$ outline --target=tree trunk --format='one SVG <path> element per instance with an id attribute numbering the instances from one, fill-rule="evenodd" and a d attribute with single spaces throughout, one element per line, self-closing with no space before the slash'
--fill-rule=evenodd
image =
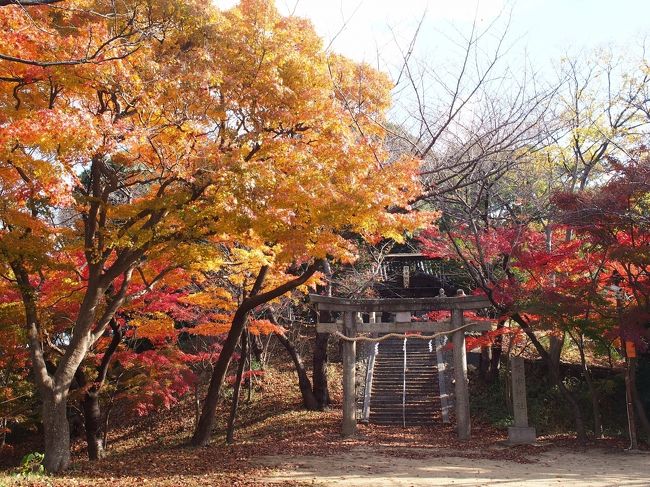
<path id="1" fill-rule="evenodd" d="M 244 367 L 246 362 L 247 348 L 247 333 L 241 333 L 241 349 L 237 372 L 233 390 L 233 395 L 231 409 L 227 428 L 226 443 L 230 445 L 233 441 L 235 423 L 239 401 L 239 397 L 241 386 Z"/>
<path id="2" fill-rule="evenodd" d="M 98 391 L 89 391 L 85 396 L 82 402 L 87 443 L 87 449 L 89 460 L 97 460 L 103 457 L 103 442 L 101 436 L 101 413 L 99 401 L 99 395 Z"/>
<path id="3" fill-rule="evenodd" d="M 602 416 L 600 411 L 599 400 L 599 396 L 597 391 L 594 385 L 591 373 L 588 366 L 584 365 L 584 376 L 588 386 L 589 393 L 591 398 L 593 415 L 594 417 L 594 436 L 599 439 L 604 437 L 603 430 L 602 420 Z"/>
<path id="4" fill-rule="evenodd" d="M 552 381 L 559 389 L 561 393 L 569 404 L 573 411 L 576 430 L 576 437 L 580 444 L 586 444 L 587 438 L 586 429 L 581 409 L 577 401 L 572 392 L 567 389 L 562 380 L 559 369 L 559 364 L 555 365 L 550 363 L 547 363 Z"/>
<path id="5" fill-rule="evenodd" d="M 90 460 L 98 460 L 103 457 L 105 446 L 102 436 L 101 427 L 101 423 L 100 392 L 106 379 L 110 363 L 123 337 L 123 331 L 120 329 L 115 320 L 111 320 L 110 325 L 113 332 L 112 338 L 110 343 L 103 355 L 102 360 L 96 370 L 97 374 L 95 381 L 89 386 L 88 386 L 85 374 L 80 366 L 75 373 L 75 377 L 80 387 L 86 389 L 81 401 L 84 415 L 84 424 L 87 442 L 87 452 Z M 108 414 L 107 412 L 106 429 L 108 424 Z"/>
<path id="6" fill-rule="evenodd" d="M 325 333 L 317 333 L 314 346 L 313 361 L 313 394 L 318 404 L 318 410 L 324 410 L 328 408 L 330 401 L 328 386 L 327 369 L 327 362 L 328 358 L 327 353 L 329 334 Z"/>
<path id="7" fill-rule="evenodd" d="M 43 395 L 42 415 L 44 431 L 45 447 L 44 467 L 48 473 L 53 473 L 60 472 L 66 469 L 70 464 L 70 436 L 69 425 L 67 417 L 67 393 L 59 392 L 49 392 Z"/>
<path id="8" fill-rule="evenodd" d="M 643 404 L 639 395 L 636 382 L 636 369 L 637 361 L 635 359 L 630 361 L 631 367 L 630 374 L 632 395 L 634 404 L 640 424 L 645 433 L 647 442 L 650 443 L 650 423 Z"/>
<path id="9" fill-rule="evenodd" d="M 199 395 L 200 387 L 199 381 L 197 379 L 197 381 L 194 388 L 194 395 L 195 417 L 195 425 L 194 423 L 195 429 L 198 425 L 198 424 L 201 412 L 201 404 Z"/>
<path id="10" fill-rule="evenodd" d="M 500 366 L 500 361 L 503 350 L 503 335 L 499 333 L 495 338 L 493 343 L 491 347 L 491 354 L 489 371 L 486 379 L 488 383 L 494 383 L 498 377 Z M 497 330 L 503 330 L 505 322 L 502 320 L 500 320 L 497 325 Z"/>
<path id="11" fill-rule="evenodd" d="M 548 352 L 549 358 L 555 367 L 559 370 L 559 366 L 561 361 L 561 356 L 564 344 L 565 339 L 563 333 L 562 337 L 550 336 L 549 343 L 549 348 Z"/>
<path id="12" fill-rule="evenodd" d="M 262 341 L 259 335 L 249 335 L 250 341 L 249 352 L 253 354 L 260 365 L 260 369 L 264 370 L 263 355 L 264 348 L 262 342 Z"/>
<path id="13" fill-rule="evenodd" d="M 581 359 L 581 363 L 583 371 L 583 375 L 588 386 L 589 393 L 591 398 L 593 415 L 594 417 L 594 436 L 597 438 L 603 438 L 602 416 L 600 410 L 598 392 L 594 386 L 591 372 L 587 363 L 584 351 L 584 339 L 581 335 L 578 341 L 574 337 L 574 341 L 578 347 Z"/>
<path id="14" fill-rule="evenodd" d="M 310 266 L 299 276 L 267 292 L 260 293 L 268 270 L 268 266 L 262 266 L 249 296 L 244 299 L 236 311 L 228 334 L 214 368 L 201 415 L 198 424 L 191 440 L 192 446 L 205 446 L 209 441 L 215 418 L 216 410 L 221 388 L 236 345 L 240 338 L 246 323 L 248 313 L 260 305 L 275 299 L 305 283 L 318 269 L 322 262 L 318 261 Z"/>
<path id="15" fill-rule="evenodd" d="M 214 368 L 207 394 L 198 423 L 191 441 L 192 446 L 205 446 L 209 442 L 215 419 L 216 410 L 219 398 L 220 391 L 236 345 L 240 338 L 246 321 L 247 311 L 243 311 L 241 307 L 236 312 L 230 329 Z"/>
<path id="16" fill-rule="evenodd" d="M 479 376 L 481 380 L 487 384 L 491 362 L 491 348 L 487 346 L 481 346 L 481 349 L 479 365 Z"/>
<path id="17" fill-rule="evenodd" d="M 304 407 L 308 410 L 314 411 L 319 409 L 319 404 L 312 390 L 311 382 L 308 375 L 301 357 L 295 347 L 287 337 L 280 334 L 275 334 L 276 337 L 288 352 L 295 366 L 298 377 L 300 390 L 302 395 Z"/>

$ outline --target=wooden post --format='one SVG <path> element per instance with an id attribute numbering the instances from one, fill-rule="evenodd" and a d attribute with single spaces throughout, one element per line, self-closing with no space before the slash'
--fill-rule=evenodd
<path id="1" fill-rule="evenodd" d="M 469 440 L 471 433 L 470 415 L 469 404 L 469 395 L 467 379 L 467 367 L 464 329 L 452 333 L 455 391 L 455 397 L 457 432 L 459 440 Z M 463 325 L 462 310 L 456 309 L 451 309 L 451 322 L 452 328 L 457 328 Z"/>
<path id="2" fill-rule="evenodd" d="M 343 341 L 342 350 L 343 348 L 343 408 L 342 435 L 346 437 L 353 436 L 356 432 L 356 390 L 355 386 L 356 380 L 356 349 L 355 342 L 349 341 Z M 355 312 L 344 312 L 344 334 L 349 337 L 354 337 L 356 333 Z"/>

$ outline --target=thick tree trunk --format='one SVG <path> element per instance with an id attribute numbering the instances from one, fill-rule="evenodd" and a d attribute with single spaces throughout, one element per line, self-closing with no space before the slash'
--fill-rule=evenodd
<path id="1" fill-rule="evenodd" d="M 69 425 L 67 417 L 67 393 L 59 392 L 49 393 L 43 394 L 42 415 L 45 441 L 44 454 L 44 466 L 47 471 L 51 473 L 61 472 L 67 468 L 70 464 L 70 436 Z"/>
<path id="2" fill-rule="evenodd" d="M 241 333 L 241 351 L 234 387 L 231 409 L 227 428 L 226 443 L 230 445 L 233 441 L 236 417 L 239 403 L 239 398 L 244 368 L 246 360 L 247 350 L 247 333 Z"/>
<path id="3" fill-rule="evenodd" d="M 308 410 L 313 411 L 319 409 L 319 405 L 313 392 L 310 380 L 301 357 L 295 347 L 287 337 L 280 334 L 275 334 L 276 337 L 288 352 L 295 366 L 298 377 L 300 390 L 302 395 L 304 407 Z"/>
<path id="4" fill-rule="evenodd" d="M 84 423 L 86 434 L 88 456 L 90 460 L 97 460 L 103 457 L 104 449 L 101 434 L 101 411 L 99 401 L 99 395 L 98 391 L 87 392 L 83 399 L 82 404 L 84 415 Z"/>
<path id="5" fill-rule="evenodd" d="M 324 410 L 328 408 L 330 401 L 328 386 L 327 369 L 327 364 L 328 358 L 327 353 L 329 334 L 323 333 L 317 333 L 314 346 L 313 359 L 313 394 L 318 404 L 318 410 Z"/>
<path id="6" fill-rule="evenodd" d="M 219 398 L 220 391 L 236 345 L 240 338 L 246 322 L 247 312 L 240 307 L 235 314 L 231 327 L 215 365 L 209 386 L 208 391 L 197 426 L 191 441 L 192 446 L 205 446 L 209 442 L 215 419 L 216 410 Z"/>
<path id="7" fill-rule="evenodd" d="M 221 388 L 234 351 L 246 323 L 248 313 L 260 305 L 277 298 L 303 284 L 319 269 L 320 261 L 309 267 L 298 277 L 264 293 L 260 293 L 268 269 L 267 265 L 261 268 L 249 297 L 244 299 L 234 315 L 231 327 L 215 365 L 202 411 L 198 424 L 191 440 L 192 446 L 204 446 L 209 442 L 215 419 L 215 415 Z"/>
<path id="8" fill-rule="evenodd" d="M 100 403 L 99 399 L 100 391 L 106 379 L 110 363 L 121 341 L 123 334 L 115 320 L 111 320 L 110 325 L 113 332 L 111 341 L 104 354 L 101 362 L 97 369 L 97 375 L 94 383 L 88 386 L 86 377 L 81 367 L 76 371 L 75 376 L 80 387 L 87 389 L 82 398 L 82 407 L 84 415 L 84 424 L 87 442 L 87 452 L 90 460 L 98 460 L 103 457 L 105 445 L 102 438 L 101 413 Z M 108 421 L 105 422 L 107 427 Z"/>

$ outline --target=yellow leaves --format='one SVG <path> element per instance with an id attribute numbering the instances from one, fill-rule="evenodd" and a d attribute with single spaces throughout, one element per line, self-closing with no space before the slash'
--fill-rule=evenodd
<path id="1" fill-rule="evenodd" d="M 268 335 L 274 333 L 283 335 L 287 331 L 282 327 L 274 324 L 268 320 L 264 319 L 259 320 L 253 319 L 248 321 L 248 329 L 251 334 L 256 336 L 263 335 Z"/>
<path id="2" fill-rule="evenodd" d="M 224 322 L 214 321 L 210 322 L 204 322 L 197 325 L 193 327 L 186 329 L 187 332 L 194 335 L 203 336 L 216 336 L 228 333 L 231 327 L 231 321 Z"/>
<path id="3" fill-rule="evenodd" d="M 206 290 L 198 292 L 179 298 L 179 302 L 187 305 L 200 307 L 206 309 L 215 309 L 230 310 L 236 308 L 236 301 L 227 289 L 215 286 L 206 289 Z"/>
<path id="4" fill-rule="evenodd" d="M 356 235 L 373 241 L 381 236 L 400 240 L 429 217 L 387 209 L 405 209 L 419 191 L 417 160 L 407 158 L 389 163 L 381 121 L 390 102 L 391 85 L 387 76 L 369 66 L 323 52 L 323 43 L 308 20 L 280 16 L 271 0 L 245 0 L 237 7 L 222 13 L 209 3 L 196 0 L 160 0 L 144 8 L 156 19 L 170 19 L 160 26 L 164 43 L 144 34 L 135 53 L 121 60 L 47 70 L 63 94 L 50 106 L 48 80 L 25 88 L 22 109 L 0 110 L 0 155 L 7 156 L 17 144 L 25 149 L 19 161 L 39 187 L 32 193 L 11 168 L 0 165 L 0 187 L 12 189 L 1 196 L 24 205 L 25 200 L 47 194 L 47 212 L 67 219 L 65 239 L 57 233 L 59 253 L 84 261 L 83 250 L 91 251 L 95 263 L 105 254 L 110 264 L 120 251 L 138 249 L 145 253 L 134 283 L 144 288 L 168 264 L 182 268 L 186 275 L 169 274 L 156 285 L 192 293 L 179 299 L 185 307 L 224 313 L 224 320 L 213 317 L 193 329 L 196 334 L 220 334 L 229 328 L 229 315 L 242 295 L 249 292 L 261 267 L 270 267 L 264 289 L 269 290 L 295 277 L 296 265 L 326 257 L 349 263 L 357 257 Z M 75 23 L 77 31 L 55 31 L 40 41 L 25 18 L 7 23 L 24 29 L 28 38 L 21 47 L 40 51 L 29 54 L 67 58 L 80 48 L 74 44 L 84 39 L 91 47 L 114 27 L 101 16 L 72 14 L 60 24 Z M 98 161 L 100 193 L 114 183 L 118 186 L 101 205 L 101 227 L 86 250 L 84 226 L 96 196 L 88 196 L 91 161 Z M 174 322 L 160 313 L 152 313 L 131 318 L 140 336 L 164 339 L 174 334 Z M 20 210 L 3 214 L 14 223 L 43 234 Z M 41 254 L 44 246 L 35 239 L 24 242 L 24 247 Z M 103 0 L 82 0 L 101 13 L 108 4 Z M 11 91 L 0 91 L 0 108 L 11 102 Z M 321 279 L 316 275 L 298 290 L 304 293 Z M 250 326 L 262 334 L 271 328 L 263 321 Z M 71 198 L 65 205 L 53 198 L 58 192 Z M 20 44 L 18 37 L 3 31 L 2 35 Z M 147 21 L 136 14 L 136 22 Z"/>
<path id="5" fill-rule="evenodd" d="M 136 336 L 150 339 L 153 341 L 159 341 L 173 338 L 175 334 L 174 325 L 174 321 L 164 313 L 160 312 L 156 312 L 134 318 L 129 321 L 129 325 L 136 327 Z"/>
<path id="6" fill-rule="evenodd" d="M 338 55 L 330 55 L 328 59 L 329 70 L 333 87 L 337 98 L 356 119 L 364 124 L 374 125 L 375 128 L 380 129 L 378 124 L 371 124 L 373 116 L 383 120 L 383 115 L 390 105 L 390 92 L 392 85 L 390 78 L 385 74 L 378 71 L 365 63 L 357 63 Z M 381 134 L 381 130 L 375 133 Z"/>
<path id="7" fill-rule="evenodd" d="M 211 317 L 211 321 L 203 322 L 198 325 L 185 330 L 190 334 L 202 336 L 216 336 L 228 333 L 231 327 L 231 317 L 227 315 L 215 316 Z M 282 326 L 275 325 L 268 320 L 264 319 L 250 319 L 248 322 L 248 328 L 251 334 L 256 335 L 267 335 L 273 333 L 284 334 L 286 330 Z M 223 321 L 219 320 L 223 317 Z"/>
<path id="8" fill-rule="evenodd" d="M 302 285 L 296 288 L 297 291 L 306 294 L 315 291 L 317 286 L 324 286 L 327 282 L 326 276 L 321 272 L 316 272 Z"/>

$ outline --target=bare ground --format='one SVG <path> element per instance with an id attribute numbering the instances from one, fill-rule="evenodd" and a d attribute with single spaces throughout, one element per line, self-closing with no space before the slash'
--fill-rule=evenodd
<path id="1" fill-rule="evenodd" d="M 459 442 L 452 427 L 442 425 L 402 428 L 360 424 L 358 437 L 343 440 L 339 433 L 341 414 L 335 403 L 333 410 L 324 413 L 301 411 L 294 373 L 290 370 L 279 372 L 269 371 L 262 388 L 255 394 L 253 402 L 242 405 L 235 445 L 228 446 L 222 443 L 228 404 L 223 404 L 218 414 L 218 426 L 212 445 L 202 448 L 186 447 L 194 423 L 193 406 L 188 402 L 150 417 L 135 419 L 115 427 L 110 434 L 110 449 L 106 458 L 93 464 L 85 459 L 82 440 L 74 444 L 74 466 L 60 476 L 20 479 L 9 465 L 0 471 L 0 487 L 19 485 L 82 486 L 212 486 L 309 485 L 348 486 L 521 485 L 650 486 L 650 454 L 631 455 L 623 453 L 624 441 L 615 439 L 599 440 L 582 449 L 569 437 L 541 437 L 537 446 L 509 447 L 502 444 L 506 434 L 487 425 L 473 424 L 473 438 L 467 442 Z M 24 452 L 17 449 L 14 464 Z M 334 389 L 334 398 L 340 398 L 340 390 Z"/>
<path id="2" fill-rule="evenodd" d="M 522 485 L 538 487 L 555 486 L 650 486 L 650 454 L 633 455 L 618 450 L 594 448 L 582 452 L 570 451 L 565 448 L 554 448 L 536 455 L 533 463 L 523 463 L 507 460 L 476 458 L 466 458 L 467 451 L 455 451 L 439 449 L 402 449 L 397 451 L 391 448 L 360 446 L 349 451 L 322 457 L 307 456 L 295 457 L 289 460 L 280 456 L 262 457 L 259 462 L 277 469 L 260 479 L 260 483 L 293 482 L 319 486 L 373 487 L 378 486 L 518 486 Z"/>

